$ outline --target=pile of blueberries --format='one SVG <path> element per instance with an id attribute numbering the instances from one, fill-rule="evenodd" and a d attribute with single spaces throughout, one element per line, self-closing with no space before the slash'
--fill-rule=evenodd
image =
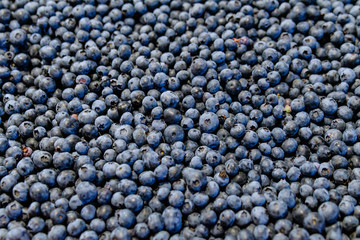
<path id="1" fill-rule="evenodd" d="M 338 0 L 65 0 L 0 0 L 0 240 L 128 240 L 132 239 L 177 240 L 223 239 L 228 240 L 334 240 L 360 238 L 360 1 Z"/>

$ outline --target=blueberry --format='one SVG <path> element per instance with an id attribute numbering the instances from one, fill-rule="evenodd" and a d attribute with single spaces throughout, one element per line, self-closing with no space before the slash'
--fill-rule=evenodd
<path id="1" fill-rule="evenodd" d="M 84 181 L 79 183 L 76 188 L 76 192 L 79 199 L 85 203 L 86 203 L 90 202 L 96 198 L 97 194 L 97 190 L 95 186 L 92 183 Z"/>
<path id="2" fill-rule="evenodd" d="M 80 236 L 79 239 L 96 239 L 98 238 L 98 234 L 97 236 L 96 232 L 90 230 L 86 230 L 88 231 L 84 231 Z"/>
<path id="3" fill-rule="evenodd" d="M 256 226 L 254 230 L 254 237 L 257 239 L 267 239 L 269 236 L 269 232 L 270 232 L 268 228 L 264 225 L 258 225 L 260 226 Z"/>
<path id="4" fill-rule="evenodd" d="M 283 218 L 287 213 L 288 209 L 285 202 L 278 200 L 279 201 L 274 201 L 269 204 L 267 208 L 268 210 L 269 215 L 274 218 Z"/>
<path id="5" fill-rule="evenodd" d="M 12 229 L 8 231 L 6 238 L 11 239 L 30 239 L 30 235 L 29 234 L 24 227 L 22 227 L 18 226 L 20 227 L 15 227 Z"/>
<path id="6" fill-rule="evenodd" d="M 355 229 L 359 222 L 357 218 L 354 216 L 346 216 L 343 221 L 342 226 L 348 231 L 353 231 Z"/>
<path id="7" fill-rule="evenodd" d="M 298 146 L 298 144 L 295 139 L 291 138 L 290 138 L 286 140 L 282 143 L 282 145 L 281 146 L 285 153 L 291 153 L 295 152 Z"/>
<path id="8" fill-rule="evenodd" d="M 158 232 L 154 237 L 154 239 L 158 240 L 163 239 L 169 239 L 170 235 L 167 231 L 160 231 L 162 232 Z"/>
<path id="9" fill-rule="evenodd" d="M 184 201 L 184 195 L 181 191 L 175 190 L 173 191 L 171 191 L 169 195 L 169 199 L 168 200 L 171 205 L 171 206 L 175 207 L 179 207 L 182 206 L 182 205 Z"/>
<path id="10" fill-rule="evenodd" d="M 227 227 L 232 226 L 235 220 L 235 213 L 231 210 L 223 210 L 225 211 L 221 212 L 220 217 L 219 215 L 220 223 L 221 225 Z"/>
<path id="11" fill-rule="evenodd" d="M 195 193 L 193 199 L 194 204 L 199 207 L 204 207 L 209 201 L 209 197 L 206 195 L 202 193 Z"/>
<path id="12" fill-rule="evenodd" d="M 293 229 L 289 234 L 289 238 L 296 239 L 309 239 L 310 235 L 305 229 L 301 228 L 295 228 L 297 229 Z"/>
<path id="13" fill-rule="evenodd" d="M 206 72 L 207 68 L 207 65 L 205 60 L 201 58 L 197 58 L 199 59 L 196 59 L 192 62 L 191 67 L 191 72 L 195 75 L 202 75 Z"/>
<path id="14" fill-rule="evenodd" d="M 245 230 L 240 230 L 238 234 L 237 233 L 237 238 L 252 239 L 254 239 L 254 237 L 251 231 L 247 229 L 243 229 Z"/>
<path id="15" fill-rule="evenodd" d="M 324 231 L 325 225 L 325 221 L 323 216 L 318 213 L 311 213 L 305 217 L 304 222 L 304 227 L 310 232 L 320 233 Z"/>
<path id="16" fill-rule="evenodd" d="M 211 210 L 206 210 L 206 209 L 201 212 L 201 223 L 205 225 L 206 226 L 212 226 L 216 223 L 217 219 L 216 213 L 215 212 Z"/>
<path id="17" fill-rule="evenodd" d="M 277 220 L 274 227 L 275 227 L 275 231 L 279 233 L 289 234 L 290 230 L 291 232 L 292 226 L 292 222 L 286 219 L 281 219 Z"/>
<path id="18" fill-rule="evenodd" d="M 140 210 L 143 206 L 143 202 L 140 196 L 132 194 L 133 195 L 128 195 L 124 200 L 125 207 L 131 210 L 136 212 Z"/>
<path id="19" fill-rule="evenodd" d="M 105 222 L 103 220 L 97 218 L 93 219 L 90 223 L 90 229 L 91 229 L 96 232 L 99 233 L 101 233 L 105 228 Z"/>
<path id="20" fill-rule="evenodd" d="M 164 132 L 164 136 L 167 142 L 172 143 L 178 141 L 182 141 L 184 137 L 184 132 L 182 128 L 178 125 L 171 125 L 167 127 Z"/>
<path id="21" fill-rule="evenodd" d="M 49 191 L 48 187 L 44 184 L 38 182 L 30 186 L 29 193 L 31 198 L 35 201 L 42 202 L 48 200 L 49 196 Z"/>
<path id="22" fill-rule="evenodd" d="M 25 44 L 27 40 L 27 36 L 25 30 L 21 29 L 16 29 L 10 32 L 10 34 L 9 39 L 12 44 L 17 45 L 23 45 Z"/>
<path id="23" fill-rule="evenodd" d="M 120 210 L 117 214 L 117 218 L 120 225 L 121 226 L 127 228 L 129 228 L 133 226 L 135 222 L 135 216 L 133 212 L 127 209 L 122 209 L 124 210 Z"/>
<path id="24" fill-rule="evenodd" d="M 41 232 L 45 226 L 45 222 L 42 218 L 38 217 L 34 217 L 30 219 L 27 226 L 32 231 L 35 233 Z"/>
<path id="25" fill-rule="evenodd" d="M 329 114 L 330 115 L 335 113 L 338 107 L 338 106 L 335 100 L 330 98 L 323 98 L 325 99 L 321 100 L 320 105 L 321 110 L 324 111 L 325 114 Z"/>
<path id="26" fill-rule="evenodd" d="M 22 213 L 21 205 L 16 201 L 9 203 L 6 207 L 6 212 L 7 216 L 11 219 L 17 219 Z"/>
<path id="27" fill-rule="evenodd" d="M 341 201 L 339 205 L 339 209 L 342 214 L 346 216 L 347 215 L 349 215 L 353 213 L 354 209 L 354 204 L 352 202 L 348 201 Z"/>
<path id="28" fill-rule="evenodd" d="M 148 224 L 142 223 L 138 223 L 135 227 L 136 236 L 138 236 L 140 238 L 146 238 L 150 233 L 150 231 L 147 225 Z"/>
<path id="29" fill-rule="evenodd" d="M 276 233 L 278 234 L 274 235 L 273 239 L 279 240 L 288 239 L 288 238 L 285 234 L 281 233 Z"/>
<path id="30" fill-rule="evenodd" d="M 253 222 L 258 225 L 262 225 L 267 224 L 268 220 L 269 222 L 269 217 L 266 212 L 266 209 L 264 207 L 258 206 L 256 207 L 254 207 L 251 211 L 251 217 Z"/>
<path id="31" fill-rule="evenodd" d="M 115 228 L 111 233 L 110 236 L 112 239 L 116 239 L 118 240 L 122 239 L 127 240 L 131 239 L 130 234 L 126 228 L 120 227 Z"/>
<path id="32" fill-rule="evenodd" d="M 1 225 L 4 229 L 10 221 L 11 220 L 8 216 L 5 209 L 3 207 L 0 212 L 1 220 Z"/>
<path id="33" fill-rule="evenodd" d="M 29 187 L 26 183 L 22 182 L 20 182 L 13 187 L 12 192 L 13 195 L 16 200 L 22 202 L 27 200 L 28 195 L 29 191 Z"/>

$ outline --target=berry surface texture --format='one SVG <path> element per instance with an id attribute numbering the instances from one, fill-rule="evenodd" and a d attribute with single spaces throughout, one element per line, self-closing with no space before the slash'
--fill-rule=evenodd
<path id="1" fill-rule="evenodd" d="M 360 0 L 0 0 L 0 240 L 345 240 L 360 239 Z"/>

